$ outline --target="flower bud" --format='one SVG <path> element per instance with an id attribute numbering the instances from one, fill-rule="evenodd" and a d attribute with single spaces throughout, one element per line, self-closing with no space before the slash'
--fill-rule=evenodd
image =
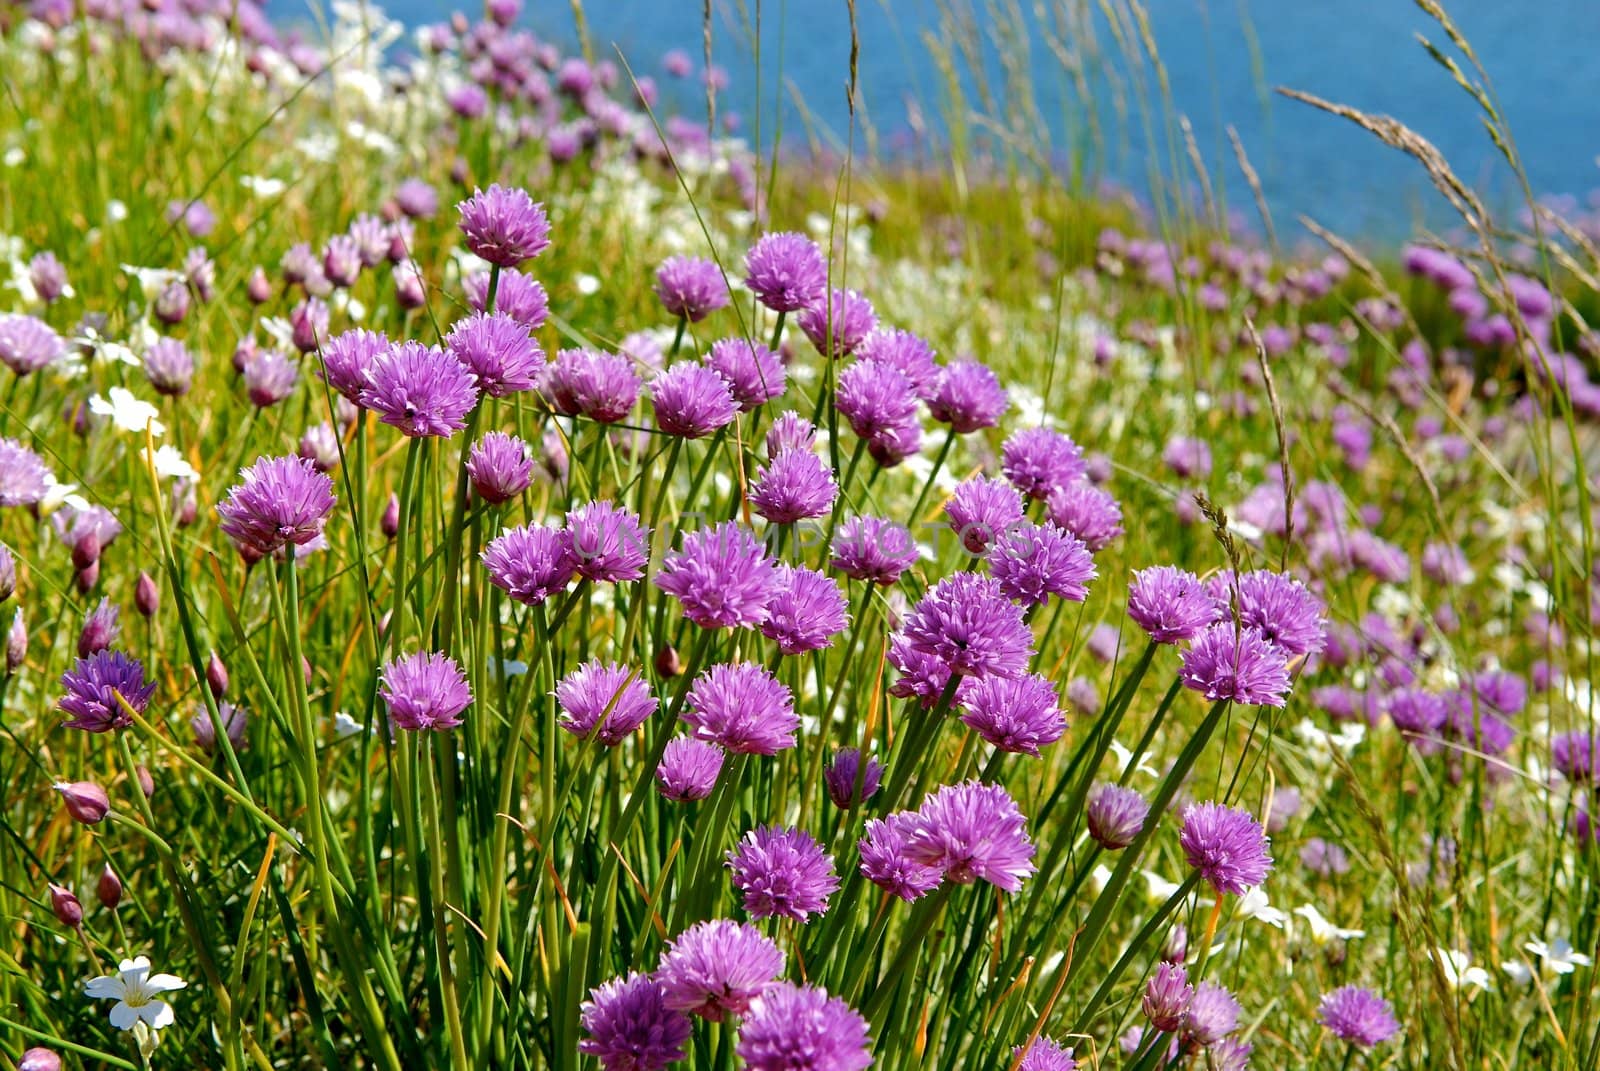
<path id="1" fill-rule="evenodd" d="M 210 654 L 206 668 L 206 677 L 208 685 L 213 695 L 220 699 L 226 694 L 229 684 L 229 673 L 217 653 L 213 650 Z"/>
<path id="2" fill-rule="evenodd" d="M 83 781 L 79 782 L 58 782 L 52 787 L 61 794 L 66 809 L 76 821 L 86 825 L 94 825 L 103 820 L 110 809 L 110 802 L 105 790 L 94 782 Z"/>
<path id="3" fill-rule="evenodd" d="M 59 1056 L 51 1050 L 41 1047 L 35 1047 L 27 1050 L 21 1056 L 17 1065 L 17 1071 L 61 1071 L 63 1065 Z"/>
<path id="4" fill-rule="evenodd" d="M 85 532 L 74 543 L 71 551 L 74 568 L 83 570 L 98 562 L 102 548 L 101 542 L 97 532 L 91 530 Z"/>
<path id="5" fill-rule="evenodd" d="M 1176 964 L 1182 964 L 1187 957 L 1188 945 L 1188 937 L 1186 927 L 1181 923 L 1177 923 L 1170 930 L 1163 944 L 1161 951 L 1161 958 L 1166 962 Z"/>
<path id="6" fill-rule="evenodd" d="M 75 575 L 75 583 L 80 593 L 86 594 L 93 590 L 98 581 L 100 569 L 100 563 L 96 561 L 85 568 L 79 570 Z"/>
<path id="7" fill-rule="evenodd" d="M 135 586 L 135 595 L 134 599 L 136 608 L 140 614 L 147 618 L 153 617 L 159 608 L 159 590 L 154 579 L 147 572 L 141 571 Z"/>
<path id="8" fill-rule="evenodd" d="M 246 286 L 247 297 L 254 304 L 261 304 L 267 302 L 272 297 L 272 284 L 261 267 L 257 266 L 252 272 L 248 279 Z"/>
<path id="9" fill-rule="evenodd" d="M 243 709 L 224 702 L 218 705 L 217 713 L 233 751 L 238 752 L 246 747 L 247 714 Z M 215 727 L 210 712 L 202 708 L 191 720 L 191 728 L 197 745 L 208 754 L 214 754 L 217 745 Z"/>
<path id="10" fill-rule="evenodd" d="M 12 624 L 7 633 L 5 647 L 5 669 L 8 677 L 16 672 L 25 661 L 28 644 L 28 635 L 20 606 L 14 613 Z"/>
<path id="11" fill-rule="evenodd" d="M 136 774 L 140 789 L 147 800 L 153 798 L 155 786 L 151 773 L 145 765 L 141 764 L 136 769 Z"/>
<path id="12" fill-rule="evenodd" d="M 157 318 L 169 325 L 175 325 L 182 322 L 187 316 L 190 305 L 190 296 L 187 284 L 180 280 L 175 280 L 167 285 L 157 296 L 153 305 L 153 310 Z"/>
<path id="13" fill-rule="evenodd" d="M 680 675 L 683 669 L 680 657 L 675 647 L 670 644 L 665 644 L 657 653 L 654 660 L 654 664 L 657 674 L 666 680 Z"/>
<path id="14" fill-rule="evenodd" d="M 172 494 L 173 514 L 176 525 L 181 528 L 187 528 L 197 520 L 198 504 L 193 482 L 189 480 L 179 480 L 174 482 Z"/>
<path id="15" fill-rule="evenodd" d="M 15 592 L 16 582 L 15 563 L 10 549 L 0 542 L 0 603 L 5 602 Z"/>
<path id="16" fill-rule="evenodd" d="M 108 648 L 114 644 L 120 635 L 119 612 L 117 607 L 103 598 L 99 604 L 86 618 L 78 639 L 77 651 L 80 658 L 85 658 L 94 653 Z"/>
<path id="17" fill-rule="evenodd" d="M 81 903 L 71 891 L 52 882 L 49 887 L 52 910 L 59 921 L 64 925 L 74 928 L 81 926 L 83 915 Z"/>
<path id="18" fill-rule="evenodd" d="M 97 882 L 96 889 L 96 896 L 98 901 L 105 909 L 115 911 L 119 906 L 123 891 L 122 882 L 110 865 L 106 864 Z"/>
<path id="19" fill-rule="evenodd" d="M 399 527 L 399 500 L 397 494 L 391 493 L 380 521 L 380 527 L 386 538 L 392 539 L 396 537 Z"/>

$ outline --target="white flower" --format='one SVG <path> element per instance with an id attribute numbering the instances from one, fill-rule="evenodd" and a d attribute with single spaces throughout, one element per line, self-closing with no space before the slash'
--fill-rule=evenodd
<path id="1" fill-rule="evenodd" d="M 1328 920 L 1312 905 L 1306 904 L 1294 909 L 1293 914 L 1306 920 L 1310 928 L 1313 944 L 1324 945 L 1334 940 L 1346 941 L 1365 936 L 1365 931 L 1358 929 L 1345 929 L 1337 926 Z"/>
<path id="2" fill-rule="evenodd" d="M 161 445 L 149 457 L 158 477 L 198 480 L 199 474 L 177 449 L 170 445 Z"/>
<path id="3" fill-rule="evenodd" d="M 1572 973 L 1577 966 L 1592 966 L 1592 960 L 1589 956 L 1575 951 L 1569 941 L 1565 938 L 1557 937 L 1550 945 L 1540 940 L 1531 940 L 1524 945 L 1524 949 L 1544 961 L 1544 966 L 1555 973 L 1564 975 Z"/>
<path id="4" fill-rule="evenodd" d="M 1452 989 L 1460 989 L 1470 987 L 1482 990 L 1487 990 L 1492 987 L 1492 982 L 1487 972 L 1481 968 L 1470 965 L 1470 957 L 1465 953 L 1441 947 L 1435 949 L 1433 955 L 1441 968 L 1447 983 Z"/>
<path id="5" fill-rule="evenodd" d="M 337 711 L 334 717 L 334 731 L 337 739 L 346 739 L 361 733 L 363 725 L 345 711 Z"/>
<path id="6" fill-rule="evenodd" d="M 600 280 L 595 276 L 585 273 L 580 273 L 576 278 L 576 288 L 579 294 L 585 296 L 590 296 L 598 292 L 600 288 Z"/>
<path id="7" fill-rule="evenodd" d="M 1119 768 L 1126 770 L 1133 757 L 1133 751 L 1114 739 L 1108 746 L 1116 759 Z M 1153 777 L 1159 777 L 1158 773 L 1149 763 L 1147 759 L 1141 757 L 1138 765 L 1133 768 L 1133 772 L 1143 773 Z"/>
<path id="8" fill-rule="evenodd" d="M 1271 906 L 1267 896 L 1263 890 L 1258 887 L 1253 887 L 1237 899 L 1235 909 L 1239 919 L 1254 919 L 1268 925 L 1283 929 L 1289 917 L 1282 911 Z"/>
<path id="9" fill-rule="evenodd" d="M 120 223 L 128 218 L 129 211 L 127 205 L 119 199 L 112 199 L 107 201 L 106 210 L 107 220 L 114 223 Z"/>
<path id="10" fill-rule="evenodd" d="M 152 435 L 158 437 L 164 434 L 164 425 L 157 419 L 159 412 L 155 406 L 140 399 L 124 387 L 112 387 L 108 392 L 109 398 L 96 394 L 89 399 L 89 410 L 96 415 L 109 417 L 117 428 L 131 432 L 143 432 L 148 426 Z"/>
<path id="11" fill-rule="evenodd" d="M 282 180 L 274 178 L 251 175 L 245 175 L 240 178 L 240 183 L 245 189 L 261 198 L 273 198 L 283 193 L 287 188 L 287 184 Z"/>
<path id="12" fill-rule="evenodd" d="M 1168 881 L 1162 874 L 1146 869 L 1143 873 L 1146 880 L 1149 897 L 1153 902 L 1164 902 L 1171 897 L 1181 888 L 1181 884 Z"/>
<path id="13" fill-rule="evenodd" d="M 133 959 L 120 961 L 118 973 L 91 979 L 84 984 L 85 995 L 93 999 L 113 999 L 117 1001 L 110 1011 L 110 1024 L 121 1030 L 131 1030 L 142 1021 L 151 1030 L 163 1029 L 173 1024 L 175 1017 L 169 1004 L 158 998 L 160 994 L 185 988 L 186 982 L 170 974 L 149 974 L 150 962 L 144 955 Z"/>
<path id="14" fill-rule="evenodd" d="M 172 283 L 184 281 L 185 277 L 183 273 L 172 269 L 142 267 L 124 263 L 121 267 L 122 271 L 131 276 L 139 283 L 145 301 L 152 301 Z"/>
<path id="15" fill-rule="evenodd" d="M 1530 967 L 1521 960 L 1507 961 L 1501 964 L 1501 968 L 1517 985 L 1525 985 L 1533 979 L 1534 973 Z"/>
<path id="16" fill-rule="evenodd" d="M 1091 871 L 1089 882 L 1091 888 L 1097 895 L 1106 888 L 1113 876 L 1112 870 L 1103 864 L 1097 864 Z"/>
<path id="17" fill-rule="evenodd" d="M 45 493 L 38 505 L 38 510 L 41 515 L 47 515 L 64 506 L 69 506 L 78 512 L 90 510 L 90 502 L 77 492 L 79 485 L 60 483 L 51 472 L 45 474 Z"/>

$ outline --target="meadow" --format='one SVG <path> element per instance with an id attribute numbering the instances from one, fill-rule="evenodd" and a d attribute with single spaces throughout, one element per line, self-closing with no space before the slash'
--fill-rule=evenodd
<path id="1" fill-rule="evenodd" d="M 1585 458 L 1600 414 L 1597 221 L 1537 201 L 1499 219 L 1424 140 L 1394 121 L 1311 100 L 1417 160 L 1461 224 L 1392 249 L 1329 233 L 1287 249 L 1270 221 L 1240 229 L 1175 128 L 1168 162 L 1195 161 L 1188 179 L 1140 199 L 1062 178 L 951 84 L 944 160 L 881 161 L 850 130 L 839 144 L 728 132 L 739 89 L 684 51 L 647 58 L 567 53 L 522 26 L 518 0 L 411 33 L 370 6 L 335 2 L 317 33 L 288 34 L 250 1 L 0 4 L 0 1058 L 3 1069 L 208 1067 L 735 1069 L 1594 1068 L 1600 1061 L 1594 663 L 1594 507 Z M 1441 7 L 1422 0 L 1439 25 L 1439 63 L 1514 168 L 1518 159 L 1486 74 Z M 1108 0 L 1121 48 L 1139 52 L 1141 6 Z"/>

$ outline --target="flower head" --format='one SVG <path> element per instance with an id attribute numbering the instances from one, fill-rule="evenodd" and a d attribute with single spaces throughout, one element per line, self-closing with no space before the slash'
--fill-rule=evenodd
<path id="1" fill-rule="evenodd" d="M 821 250 L 812 240 L 801 234 L 790 232 L 776 232 L 763 235 L 746 254 L 746 286 L 767 308 L 783 313 L 800 311 L 811 306 L 821 297 L 826 286 L 827 266 Z"/>
<path id="2" fill-rule="evenodd" d="M 684 1058 L 693 1028 L 689 1017 L 667 1005 L 663 984 L 650 976 L 635 972 L 624 978 L 611 980 L 592 990 L 580 1009 L 580 1026 L 586 1036 L 577 1043 L 580 1052 L 597 1057 L 605 1071 L 659 1071 Z"/>
<path id="3" fill-rule="evenodd" d="M 142 664 L 120 651 L 101 650 L 78 659 L 74 667 L 63 674 L 61 682 L 66 694 L 57 702 L 58 709 L 72 717 L 63 726 L 99 733 L 125 727 L 133 721 L 118 699 L 119 695 L 134 712 L 143 713 L 155 691 L 155 682 L 146 683 Z"/>
<path id="4" fill-rule="evenodd" d="M 1228 700 L 1249 705 L 1283 706 L 1291 683 L 1283 652 L 1262 638 L 1252 629 L 1237 629 L 1232 622 L 1223 622 L 1206 628 L 1183 655 L 1181 674 L 1185 686 L 1199 692 L 1212 701 Z"/>
<path id="5" fill-rule="evenodd" d="M 834 540 L 831 565 L 850 578 L 887 585 L 892 584 L 917 560 L 917 550 L 909 529 L 891 520 L 870 516 L 847 518 L 840 526 Z"/>
<path id="6" fill-rule="evenodd" d="M 38 455 L 18 441 L 7 437 L 0 437 L 0 507 L 10 507 L 32 505 L 41 501 L 45 496 L 51 480 L 51 472 Z"/>
<path id="7" fill-rule="evenodd" d="M 844 595 L 832 579 L 810 568 L 779 565 L 766 616 L 760 627 L 762 634 L 775 641 L 783 654 L 794 655 L 830 646 L 834 635 L 844 630 L 848 622 Z"/>
<path id="8" fill-rule="evenodd" d="M 939 660 L 954 675 L 1016 677 L 1023 673 L 1032 654 L 1032 636 L 1021 609 L 1004 597 L 996 580 L 963 571 L 942 579 L 915 605 L 906 618 L 902 629 L 910 648 Z"/>
<path id="9" fill-rule="evenodd" d="M 786 958 L 777 945 L 752 925 L 725 919 L 715 919 L 695 924 L 672 939 L 662 956 L 656 976 L 662 987 L 668 1007 L 696 1015 L 714 1023 L 731 1016 L 745 1016 L 753 1002 L 782 975 Z"/>
<path id="10" fill-rule="evenodd" d="M 839 414 L 844 416 L 857 436 L 873 441 L 916 422 L 918 401 L 912 382 L 898 369 L 883 363 L 858 361 L 844 368 L 838 377 L 836 402 Z"/>
<path id="11" fill-rule="evenodd" d="M 180 396 L 188 393 L 192 385 L 195 369 L 193 357 L 181 341 L 169 338 L 161 338 L 150 345 L 144 354 L 144 369 L 149 382 L 158 393 L 169 396 Z"/>
<path id="12" fill-rule="evenodd" d="M 667 800 L 688 801 L 704 799 L 710 795 L 719 775 L 725 756 L 723 750 L 715 745 L 693 737 L 675 737 L 666 744 L 655 774 L 658 790 Z"/>
<path id="13" fill-rule="evenodd" d="M 387 705 L 392 723 L 402 729 L 412 731 L 449 729 L 462 724 L 460 714 L 471 704 L 473 697 L 460 667 L 454 659 L 442 653 L 419 652 L 392 660 L 381 670 L 379 694 Z"/>
<path id="14" fill-rule="evenodd" d="M 779 415 L 768 430 L 765 441 L 765 450 L 769 460 L 775 459 L 779 455 L 790 450 L 813 450 L 818 429 L 812 423 L 791 409 Z"/>
<path id="15" fill-rule="evenodd" d="M 687 439 L 698 439 L 733 422 L 739 410 L 728 381 L 711 368 L 693 361 L 682 361 L 673 365 L 655 379 L 649 386 L 657 426 L 664 432 Z"/>
<path id="16" fill-rule="evenodd" d="M 731 521 L 710 528 L 698 530 L 685 535 L 681 549 L 667 553 L 655 584 L 681 602 L 685 617 L 704 628 L 752 627 L 764 622 L 776 579 L 776 565 L 753 534 Z"/>
<path id="17" fill-rule="evenodd" d="M 862 1071 L 872 1065 L 867 1022 L 844 1002 L 819 988 L 779 982 L 758 997 L 741 1026 L 736 1052 L 747 1071 Z"/>
<path id="18" fill-rule="evenodd" d="M 780 357 L 762 345 L 739 337 L 715 341 L 705 359 L 705 364 L 726 380 L 740 409 L 748 412 L 782 395 L 785 391 L 786 373 Z"/>
<path id="19" fill-rule="evenodd" d="M 523 440 L 499 431 L 490 431 L 474 443 L 469 452 L 466 467 L 473 491 L 486 503 L 497 504 L 509 501 L 527 489 L 532 479 L 532 458 L 530 449 Z"/>
<path id="20" fill-rule="evenodd" d="M 1191 639 L 1217 620 L 1217 603 L 1205 585 L 1193 573 L 1171 566 L 1157 566 L 1135 572 L 1129 586 L 1128 615 L 1155 643 L 1174 644 Z"/>
<path id="21" fill-rule="evenodd" d="M 1174 475 L 1185 480 L 1196 478 L 1203 480 L 1210 475 L 1212 467 L 1212 455 L 1209 447 L 1203 439 L 1178 436 L 1168 441 L 1162 453 L 1163 462 Z"/>
<path id="22" fill-rule="evenodd" d="M 483 550 L 482 559 L 492 582 L 518 601 L 531 606 L 539 604 L 566 587 L 574 575 L 577 566 L 570 533 L 563 529 L 536 525 L 507 529 Z"/>
<path id="23" fill-rule="evenodd" d="M 369 384 L 371 367 L 378 356 L 390 349 L 391 343 L 383 333 L 354 328 L 328 340 L 322 346 L 323 375 L 329 385 L 348 400 L 360 404 L 361 394 Z"/>
<path id="24" fill-rule="evenodd" d="M 1360 1048 L 1370 1048 L 1390 1039 L 1399 1032 L 1400 1027 L 1388 1002 L 1370 990 L 1352 985 L 1347 985 L 1324 994 L 1318 1007 L 1318 1021 L 1337 1037 Z"/>
<path id="25" fill-rule="evenodd" d="M 514 269 L 501 270 L 494 294 L 494 312 L 508 316 L 529 331 L 537 331 L 548 319 L 548 295 L 540 282 Z M 487 312 L 490 272 L 478 272 L 466 277 L 463 284 L 469 306 L 479 313 Z"/>
<path id="26" fill-rule="evenodd" d="M 1002 448 L 1002 472 L 1017 490 L 1030 498 L 1044 500 L 1053 492 L 1085 478 L 1088 470 L 1081 449 L 1071 438 L 1052 429 L 1036 426 L 1019 431 L 1006 440 Z"/>
<path id="27" fill-rule="evenodd" d="M 119 620 L 120 612 L 118 606 L 103 597 L 99 603 L 86 617 L 78 639 L 77 652 L 80 658 L 110 647 L 117 641 L 121 633 Z"/>
<path id="28" fill-rule="evenodd" d="M 1020 890 L 1023 880 L 1036 869 L 1032 862 L 1034 847 L 1027 835 L 1025 820 L 1012 797 L 1002 786 L 973 781 L 943 787 L 930 794 L 907 824 L 906 853 L 913 861 L 938 868 L 947 879 L 962 885 L 982 879 L 1009 893 Z"/>
<path id="29" fill-rule="evenodd" d="M 1093 556 L 1083 541 L 1051 524 L 1037 525 L 1023 521 L 1013 526 L 991 544 L 988 556 L 991 570 L 1006 597 L 1025 606 L 1042 605 L 1053 595 L 1067 601 L 1081 602 L 1087 597 L 1088 584 L 1097 576 Z"/>
<path id="30" fill-rule="evenodd" d="M 945 876 L 941 867 L 920 862 L 907 853 L 908 839 L 914 825 L 914 814 L 904 812 L 891 814 L 884 820 L 868 819 L 864 835 L 859 844 L 861 874 L 876 885 L 900 899 L 909 902 L 916 901 L 939 886 Z"/>
<path id="31" fill-rule="evenodd" d="M 897 329 L 880 328 L 870 333 L 855 350 L 858 361 L 879 363 L 895 368 L 907 378 L 919 398 L 926 399 L 931 396 L 941 373 L 933 349 L 927 342 L 911 332 Z"/>
<path id="32" fill-rule="evenodd" d="M 47 323 L 33 316 L 22 314 L 0 314 L 0 362 L 20 377 L 43 369 L 54 363 L 66 350 L 66 343 Z"/>
<path id="33" fill-rule="evenodd" d="M 853 290 L 835 289 L 821 296 L 799 313 L 797 324 L 822 356 L 833 358 L 852 354 L 876 326 L 876 315 L 871 304 L 864 296 Z"/>
<path id="34" fill-rule="evenodd" d="M 737 846 L 728 852 L 726 864 L 732 872 L 732 883 L 742 894 L 744 907 L 754 918 L 783 917 L 806 923 L 811 914 L 826 912 L 829 897 L 840 887 L 833 860 L 808 833 L 800 829 L 764 826 L 746 833 Z"/>
<path id="35" fill-rule="evenodd" d="M 1093 551 L 1099 551 L 1123 533 L 1121 508 L 1109 493 L 1085 481 L 1078 481 L 1052 491 L 1047 500 L 1050 520 L 1059 527 L 1077 536 Z"/>
<path id="36" fill-rule="evenodd" d="M 1179 841 L 1188 862 L 1218 893 L 1239 895 L 1263 883 L 1273 866 L 1268 839 L 1257 820 L 1247 811 L 1229 808 L 1214 801 L 1186 806 L 1182 813 L 1182 826 Z"/>
<path id="37" fill-rule="evenodd" d="M 1007 395 L 994 372 L 984 364 L 971 360 L 954 361 L 944 369 L 929 400 L 929 409 L 936 420 L 950 424 L 955 433 L 964 434 L 995 426 L 1008 404 Z"/>
<path id="38" fill-rule="evenodd" d="M 473 197 L 456 205 L 460 215 L 459 225 L 469 250 L 484 260 L 503 268 L 513 268 L 523 261 L 537 256 L 549 246 L 550 225 L 542 204 L 534 202 L 525 190 L 492 184 L 487 191 L 475 189 Z"/>
<path id="39" fill-rule="evenodd" d="M 1182 1026 L 1185 1014 L 1195 993 L 1194 987 L 1188 983 L 1186 972 L 1182 965 L 1162 962 L 1147 984 L 1142 1002 L 1142 1009 L 1154 1029 L 1165 1032 L 1175 1032 Z"/>
<path id="40" fill-rule="evenodd" d="M 601 423 L 616 423 L 628 415 L 637 400 L 641 382 L 630 360 L 622 356 L 581 349 L 567 349 L 558 352 L 556 361 L 549 366 L 543 389 L 553 408 L 564 416 L 582 415 Z"/>
<path id="41" fill-rule="evenodd" d="M 655 292 L 668 313 L 698 323 L 713 311 L 727 305 L 729 300 L 727 285 L 716 262 L 708 259 L 678 255 L 670 257 L 662 263 L 656 274 Z"/>
<path id="42" fill-rule="evenodd" d="M 1148 817 L 1149 805 L 1137 791 L 1112 783 L 1100 783 L 1092 789 L 1087 800 L 1086 821 L 1091 837 L 1105 850 L 1119 850 L 1130 845 L 1143 829 Z"/>
<path id="43" fill-rule="evenodd" d="M 298 363 L 278 349 L 260 350 L 243 365 L 242 378 L 248 399 L 258 408 L 267 408 L 280 403 L 292 394 L 299 381 L 299 368 Z"/>
<path id="44" fill-rule="evenodd" d="M 1182 1034 L 1189 1041 L 1200 1046 L 1210 1046 L 1222 1041 L 1236 1030 L 1242 1009 L 1238 1001 L 1222 986 L 1212 981 L 1202 981 L 1195 990 L 1183 1017 Z"/>
<path id="45" fill-rule="evenodd" d="M 567 527 L 576 571 L 579 576 L 600 582 L 621 582 L 637 580 L 643 576 L 649 555 L 649 530 L 640 523 L 637 515 L 606 500 L 590 502 L 567 514 Z"/>
<path id="46" fill-rule="evenodd" d="M 682 719 L 700 739 L 714 743 L 730 752 L 769 755 L 793 746 L 799 722 L 790 690 L 758 663 L 714 664 L 700 674 L 690 686 Z"/>
<path id="47" fill-rule="evenodd" d="M 479 392 L 474 374 L 458 360 L 439 348 L 408 341 L 395 346 L 374 359 L 369 369 L 369 383 L 360 396 L 358 404 L 378 412 L 382 422 L 398 428 L 406 435 L 414 437 L 433 436 L 448 437 L 465 426 L 467 414 L 479 403 Z"/>
<path id="48" fill-rule="evenodd" d="M 1325 623 L 1323 602 L 1299 581 L 1283 574 L 1261 570 L 1240 575 L 1237 582 L 1237 606 L 1240 624 L 1257 631 L 1262 637 L 1290 655 L 1311 654 L 1321 650 L 1325 642 Z"/>
<path id="49" fill-rule="evenodd" d="M 852 747 L 835 751 L 825 763 L 823 773 L 824 785 L 831 801 L 841 809 L 850 809 L 875 795 L 880 787 L 883 769 L 875 757 L 868 756 L 863 764 L 860 752 Z"/>
<path id="50" fill-rule="evenodd" d="M 492 397 L 503 397 L 512 393 L 532 389 L 545 364 L 545 355 L 537 341 L 530 337 L 526 326 L 508 314 L 497 312 L 492 314 L 477 313 L 456 323 L 444 340 L 448 353 L 477 378 L 477 387 Z"/>
<path id="51" fill-rule="evenodd" d="M 563 729 L 581 738 L 593 737 L 606 746 L 615 747 L 630 735 L 657 710 L 657 701 L 638 672 L 625 666 L 589 661 L 565 676 L 556 686 L 555 695 L 562 714 L 560 724 Z"/>
<path id="52" fill-rule="evenodd" d="M 960 720 L 986 741 L 1001 751 L 1039 756 L 1039 748 L 1058 741 L 1067 729 L 1066 717 L 1058 702 L 1054 685 L 1042 676 L 1031 674 L 1015 678 L 981 677 L 960 693 L 964 712 Z"/>
<path id="53" fill-rule="evenodd" d="M 260 458 L 240 473 L 241 483 L 229 489 L 227 497 L 216 507 L 222 531 L 248 552 L 262 557 L 291 545 L 304 546 L 322 534 L 326 520 L 335 503 L 331 477 L 317 471 L 313 463 L 296 456 Z"/>
<path id="54" fill-rule="evenodd" d="M 131 1030 L 141 1022 L 150 1030 L 165 1029 L 174 1023 L 175 1017 L 170 1005 L 161 998 L 162 994 L 186 988 L 186 982 L 172 975 L 163 973 L 150 974 L 150 959 L 141 955 L 133 959 L 120 961 L 117 973 L 91 979 L 84 984 L 84 994 L 92 999 L 107 999 L 116 1001 L 110 1012 L 111 1025 L 120 1030 Z"/>
<path id="55" fill-rule="evenodd" d="M 1013 1066 L 1019 1071 L 1075 1071 L 1078 1065 L 1074 1059 L 1072 1050 L 1049 1038 L 1041 1036 L 1033 1040 L 1024 1051 L 1022 1045 L 1012 1049 Z"/>
<path id="56" fill-rule="evenodd" d="M 980 556 L 997 540 L 1023 519 L 1023 502 L 1015 489 L 1002 481 L 978 475 L 958 485 L 944 506 L 948 523 L 969 553 Z"/>
<path id="57" fill-rule="evenodd" d="M 808 451 L 790 450 L 780 454 L 765 468 L 758 472 L 749 493 L 750 502 L 759 515 L 776 524 L 787 524 L 826 514 L 832 506 L 838 492 L 831 468 L 822 459 Z"/>

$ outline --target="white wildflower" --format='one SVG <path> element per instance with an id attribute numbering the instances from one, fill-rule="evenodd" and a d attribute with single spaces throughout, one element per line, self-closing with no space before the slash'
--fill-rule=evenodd
<path id="1" fill-rule="evenodd" d="M 159 1030 L 173 1025 L 175 1017 L 170 1005 L 159 998 L 160 994 L 185 988 L 186 982 L 170 974 L 150 974 L 150 960 L 143 955 L 130 960 L 121 960 L 118 973 L 91 979 L 84 984 L 84 994 L 93 999 L 113 999 L 117 1001 L 110 1011 L 110 1023 L 119 1030 L 132 1030 L 141 1022 L 150 1030 Z"/>
<path id="2" fill-rule="evenodd" d="M 108 397 L 95 394 L 89 400 L 89 410 L 95 415 L 109 417 L 117 428 L 131 432 L 143 432 L 148 425 L 151 434 L 158 437 L 164 434 L 165 428 L 158 418 L 159 412 L 155 406 L 140 399 L 124 387 L 112 387 L 108 392 Z"/>

